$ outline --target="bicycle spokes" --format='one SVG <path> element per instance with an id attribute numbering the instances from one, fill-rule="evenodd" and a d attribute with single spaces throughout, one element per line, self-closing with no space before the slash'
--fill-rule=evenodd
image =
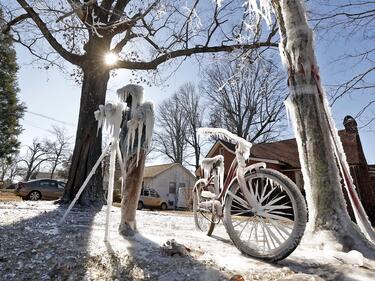
<path id="1" fill-rule="evenodd" d="M 275 250 L 285 243 L 291 235 L 294 225 L 293 203 L 286 191 L 282 188 L 281 184 L 268 178 L 260 177 L 250 179 L 246 183 L 246 187 L 249 191 L 251 195 L 256 202 L 256 206 L 250 206 L 244 199 L 243 191 L 238 187 L 236 192 L 228 191 L 228 196 L 230 196 L 232 201 L 230 210 L 233 229 L 241 242 L 248 245 L 262 254 L 266 254 Z"/>

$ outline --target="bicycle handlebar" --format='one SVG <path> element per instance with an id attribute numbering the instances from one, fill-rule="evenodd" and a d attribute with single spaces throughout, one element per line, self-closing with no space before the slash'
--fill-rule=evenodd
<path id="1" fill-rule="evenodd" d="M 212 136 L 216 136 L 220 138 L 224 138 L 230 141 L 234 141 L 239 144 L 248 148 L 249 149 L 251 148 L 252 144 L 244 139 L 232 133 L 225 129 L 221 128 L 216 128 L 200 127 L 202 128 L 198 128 L 197 133 L 199 134 L 203 134 Z"/>
<path id="2" fill-rule="evenodd" d="M 204 135 L 215 136 L 221 138 L 223 138 L 229 141 L 235 141 L 238 145 L 236 149 L 236 152 L 240 153 L 245 159 L 248 159 L 252 145 L 251 143 L 240 137 L 232 133 L 225 129 L 221 128 L 213 128 L 201 127 L 203 128 L 198 128 L 197 133 L 201 135 L 204 134 Z"/>

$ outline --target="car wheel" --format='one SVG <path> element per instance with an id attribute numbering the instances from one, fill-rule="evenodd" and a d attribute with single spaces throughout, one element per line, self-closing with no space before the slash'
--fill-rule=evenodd
<path id="1" fill-rule="evenodd" d="M 41 199 L 41 193 L 38 191 L 33 191 L 29 193 L 28 198 L 29 200 L 33 201 L 37 201 Z"/>
<path id="2" fill-rule="evenodd" d="M 167 204 L 166 203 L 162 203 L 161 206 L 161 210 L 167 210 Z"/>
<path id="3" fill-rule="evenodd" d="M 138 203 L 137 209 L 140 210 L 143 208 L 143 204 L 140 200 Z"/>

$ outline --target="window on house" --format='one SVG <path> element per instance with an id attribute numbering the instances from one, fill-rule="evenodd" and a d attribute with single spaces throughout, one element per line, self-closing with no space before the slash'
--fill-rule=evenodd
<path id="1" fill-rule="evenodd" d="M 222 147 L 220 148 L 219 149 L 219 154 L 224 156 L 224 148 Z"/>
<path id="2" fill-rule="evenodd" d="M 172 194 L 176 194 L 176 182 L 169 182 L 169 193 Z"/>
<path id="3" fill-rule="evenodd" d="M 179 183 L 179 188 L 183 188 L 187 186 L 186 185 L 185 183 Z"/>

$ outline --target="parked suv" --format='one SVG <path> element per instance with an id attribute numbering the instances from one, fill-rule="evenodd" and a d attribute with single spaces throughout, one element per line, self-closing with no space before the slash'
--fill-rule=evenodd
<path id="1" fill-rule="evenodd" d="M 43 199 L 48 200 L 52 200 L 60 198 L 63 194 L 65 185 L 65 183 L 61 181 L 49 179 L 35 179 L 37 180 L 23 181 L 19 182 L 15 190 L 15 194 L 25 199 L 35 201 Z"/>
<path id="2" fill-rule="evenodd" d="M 166 201 L 162 199 L 158 193 L 154 189 L 150 188 L 143 188 L 141 192 L 140 198 L 138 204 L 138 210 L 140 210 L 145 207 L 150 209 L 155 208 L 159 208 L 162 210 L 166 210 L 168 205 Z"/>

